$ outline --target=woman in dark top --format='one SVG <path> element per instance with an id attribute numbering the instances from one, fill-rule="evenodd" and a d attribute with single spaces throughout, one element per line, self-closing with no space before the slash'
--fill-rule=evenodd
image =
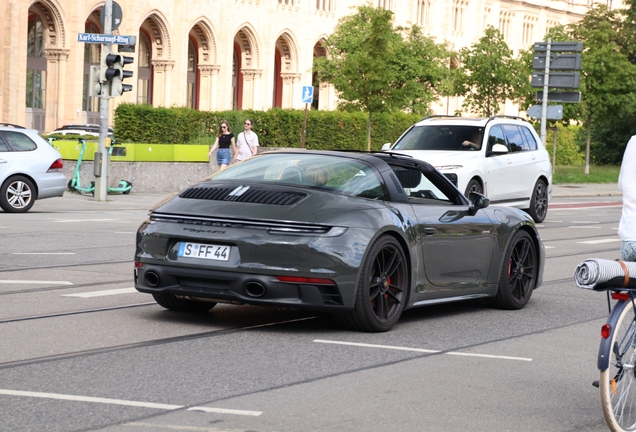
<path id="1" fill-rule="evenodd" d="M 236 148 L 234 136 L 230 130 L 229 125 L 226 121 L 222 121 L 215 141 L 208 154 L 209 159 L 213 152 L 217 149 L 216 159 L 217 157 L 217 162 L 221 171 L 225 169 L 229 165 L 231 156 L 230 147 L 235 154 L 237 150 Z"/>

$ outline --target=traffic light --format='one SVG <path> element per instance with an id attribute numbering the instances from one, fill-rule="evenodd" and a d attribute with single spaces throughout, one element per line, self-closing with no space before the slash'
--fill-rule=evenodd
<path id="1" fill-rule="evenodd" d="M 132 85 L 128 84 L 123 84 L 122 80 L 133 76 L 133 72 L 122 69 L 127 64 L 133 63 L 134 59 L 130 57 L 109 53 L 108 54 L 102 53 L 101 62 L 100 79 L 102 82 L 102 91 L 111 97 L 121 96 L 123 92 L 132 91 Z"/>
<path id="2" fill-rule="evenodd" d="M 90 67 L 89 81 L 88 83 L 89 89 L 88 87 L 90 97 L 97 97 L 101 96 L 102 86 L 100 79 L 100 66 L 95 65 Z"/>
<path id="3" fill-rule="evenodd" d="M 122 69 L 128 64 L 133 63 L 134 59 L 131 57 L 119 55 L 114 55 L 115 59 L 111 67 L 114 69 L 119 71 L 119 73 L 115 75 L 112 81 L 110 89 L 110 96 L 113 97 L 121 96 L 125 92 L 132 91 L 133 87 L 129 84 L 124 84 L 123 80 L 127 78 L 131 78 L 134 72 Z"/>

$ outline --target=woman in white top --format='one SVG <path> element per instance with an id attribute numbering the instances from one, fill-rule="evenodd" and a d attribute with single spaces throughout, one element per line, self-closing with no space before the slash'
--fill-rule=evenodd
<path id="1" fill-rule="evenodd" d="M 259 144 L 257 135 L 252 130 L 253 122 L 248 118 L 244 123 L 244 131 L 239 134 L 236 141 L 237 151 L 235 152 L 233 162 L 235 162 L 247 159 L 257 154 Z"/>
<path id="2" fill-rule="evenodd" d="M 623 202 L 622 213 L 619 225 L 618 235 L 622 241 L 621 252 L 621 259 L 624 261 L 636 261 L 636 135 L 631 137 L 628 143 L 623 156 L 618 182 L 618 186 L 623 195 Z"/>

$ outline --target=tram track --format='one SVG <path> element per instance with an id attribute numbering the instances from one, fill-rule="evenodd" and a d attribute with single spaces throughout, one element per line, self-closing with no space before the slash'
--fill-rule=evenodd
<path id="1" fill-rule="evenodd" d="M 233 327 L 179 336 L 156 339 L 106 347 L 90 349 L 27 359 L 17 360 L 0 363 L 0 370 L 11 368 L 44 363 L 61 360 L 111 353 L 139 348 L 143 348 L 191 340 L 234 334 L 260 328 L 292 323 L 314 319 L 319 317 L 319 315 L 288 320 L 276 321 L 253 325 Z M 130 305 L 127 307 L 133 307 L 136 305 Z M 144 304 L 139 304 L 135 306 L 146 305 Z"/>

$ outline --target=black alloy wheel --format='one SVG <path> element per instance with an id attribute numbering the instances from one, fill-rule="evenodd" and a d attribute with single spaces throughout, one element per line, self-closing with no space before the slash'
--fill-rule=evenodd
<path id="1" fill-rule="evenodd" d="M 364 262 L 359 283 L 354 310 L 348 313 L 335 316 L 337 320 L 348 327 L 358 330 L 372 332 L 382 332 L 390 330 L 398 321 L 405 307 L 408 296 L 409 278 L 409 267 L 403 249 L 396 239 L 388 235 L 380 238 L 372 246 Z"/>
<path id="2" fill-rule="evenodd" d="M 532 197 L 531 196 L 530 208 L 525 211 L 533 218 L 536 223 L 540 223 L 544 221 L 547 215 L 548 207 L 548 190 L 545 181 L 540 179 L 537 182 L 534 187 Z"/>
<path id="3" fill-rule="evenodd" d="M 529 234 L 525 231 L 519 230 L 514 235 L 507 250 L 501 271 L 498 291 L 495 297 L 488 300 L 492 305 L 499 308 L 513 310 L 523 308 L 528 302 L 536 285 L 538 266 L 538 255 L 536 246 Z"/>
<path id="4" fill-rule="evenodd" d="M 483 194 L 483 189 L 480 182 L 477 180 L 473 178 L 474 179 L 471 179 L 466 188 L 465 196 L 468 197 L 472 191 L 480 194 Z"/>
<path id="5" fill-rule="evenodd" d="M 34 204 L 36 197 L 35 187 L 31 180 L 23 176 L 14 176 L 5 181 L 0 188 L 0 206 L 5 212 L 12 213 L 23 213 L 29 211 Z"/>

